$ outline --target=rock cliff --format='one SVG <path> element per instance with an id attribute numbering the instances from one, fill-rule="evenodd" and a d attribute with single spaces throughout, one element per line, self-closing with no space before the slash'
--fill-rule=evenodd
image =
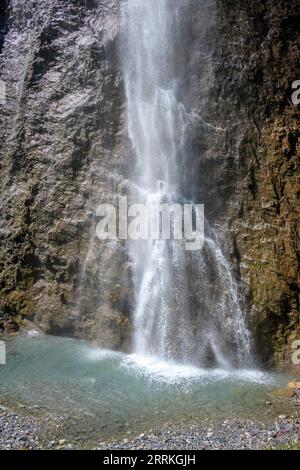
<path id="1" fill-rule="evenodd" d="M 249 316 L 259 356 L 270 365 L 291 366 L 291 343 L 300 336 L 299 285 L 299 183 L 300 167 L 299 128 L 300 106 L 296 106 L 291 99 L 293 92 L 292 83 L 300 78 L 300 0 L 285 2 L 275 0 L 263 2 L 252 0 L 236 2 L 230 1 L 218 1 L 218 46 L 216 52 L 216 81 L 213 88 L 212 113 L 221 126 L 228 129 L 217 153 L 222 163 L 217 172 L 219 186 L 223 190 L 229 229 L 232 234 L 232 258 L 242 279 L 248 288 L 250 309 Z"/>
<path id="2" fill-rule="evenodd" d="M 6 83 L 6 103 L 1 108 L 1 278 L 0 283 L 1 315 L 4 319 L 12 315 L 18 320 L 25 318 L 32 320 L 48 334 L 75 334 L 92 339 L 101 335 L 99 341 L 108 346 L 121 347 L 128 322 L 126 315 L 115 307 L 114 300 L 116 285 L 107 281 L 105 293 L 98 288 L 103 274 L 90 259 L 99 256 L 99 247 L 92 248 L 90 234 L 95 222 L 94 214 L 97 203 L 118 192 L 117 185 L 112 176 L 117 174 L 121 156 L 118 151 L 120 122 L 122 114 L 121 80 L 118 66 L 116 40 L 119 22 L 119 1 L 34 1 L 12 0 L 2 16 L 6 21 L 6 31 L 1 59 L 1 79 Z M 100 305 L 105 305 L 105 316 L 99 329 L 94 318 Z M 78 289 L 83 283 L 86 287 L 84 296 L 79 296 Z M 102 254 L 102 269 L 104 269 L 106 254 Z"/>

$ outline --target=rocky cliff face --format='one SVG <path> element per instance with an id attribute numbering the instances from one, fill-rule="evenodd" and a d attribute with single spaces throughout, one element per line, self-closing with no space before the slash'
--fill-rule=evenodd
<path id="1" fill-rule="evenodd" d="M 120 0 L 11 0 L 1 10 L 0 45 L 3 41 L 0 78 L 6 83 L 6 103 L 0 105 L 1 183 L 0 319 L 32 320 L 46 332 L 54 334 L 72 334 L 97 341 L 102 346 L 126 350 L 130 349 L 132 300 L 130 264 L 121 243 L 101 244 L 94 238 L 97 204 L 114 199 L 127 188 L 122 176 L 126 140 L 122 134 L 124 103 L 117 45 L 120 26 Z M 194 161 L 195 183 L 200 201 L 205 203 L 208 219 L 222 224 L 229 254 L 247 295 L 249 319 L 263 363 L 284 365 L 290 362 L 290 342 L 300 334 L 299 305 L 299 234 L 297 225 L 299 218 L 299 108 L 291 103 L 292 81 L 300 79 L 299 60 L 300 2 L 244 0 L 237 2 L 225 0 L 206 0 L 202 13 L 210 18 L 210 29 L 199 31 L 199 1 L 183 2 L 184 24 L 189 33 L 184 44 L 189 70 L 184 88 L 188 91 L 182 99 L 192 113 L 190 148 Z"/>
<path id="2" fill-rule="evenodd" d="M 253 0 L 236 2 L 219 0 L 218 5 L 218 33 L 215 74 L 216 78 L 212 91 L 211 108 L 214 119 L 227 130 L 216 152 L 215 163 L 218 167 L 214 173 L 217 180 L 213 187 L 219 187 L 223 193 L 222 200 L 226 202 L 225 212 L 232 241 L 231 256 L 243 281 L 249 290 L 250 323 L 255 334 L 256 346 L 261 358 L 270 365 L 291 366 L 291 342 L 300 336 L 299 288 L 299 182 L 300 168 L 299 127 L 300 107 L 292 103 L 292 83 L 300 77 L 300 0 L 285 2 L 274 0 L 263 2 Z M 211 189 L 207 188 L 207 194 L 211 194 Z M 211 167 L 211 158 L 207 164 Z"/>
<path id="3" fill-rule="evenodd" d="M 94 229 L 95 221 L 94 215 L 97 204 L 118 192 L 118 182 L 111 177 L 117 174 L 122 159 L 118 150 L 122 104 L 119 67 L 117 59 L 116 40 L 119 22 L 119 1 L 34 1 L 12 0 L 6 12 L 6 32 L 1 59 L 1 78 L 6 84 L 6 104 L 1 107 L 1 256 L 0 305 L 2 318 L 11 317 L 31 319 L 47 333 L 74 334 L 90 338 L 100 336 L 99 343 L 118 348 L 123 342 L 123 333 L 130 324 L 122 306 L 116 305 L 116 286 L 99 293 L 99 278 L 102 274 L 91 261 L 98 256 L 100 247 L 90 242 L 90 231 Z M 101 326 L 95 323 L 96 310 L 101 306 L 105 312 Z M 79 298 L 78 287 L 85 284 L 85 295 Z M 102 269 L 110 255 L 103 253 Z M 106 278 L 115 276 L 112 267 Z"/>

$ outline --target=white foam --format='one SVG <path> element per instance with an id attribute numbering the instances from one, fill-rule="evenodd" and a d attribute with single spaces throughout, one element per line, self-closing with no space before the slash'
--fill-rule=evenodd
<path id="1" fill-rule="evenodd" d="M 275 383 L 274 377 L 270 374 L 258 370 L 238 369 L 215 369 L 199 368 L 191 365 L 165 361 L 152 356 L 145 356 L 133 354 L 122 359 L 121 366 L 130 370 L 151 380 L 170 383 L 184 383 L 197 382 L 206 383 L 225 381 L 238 381 L 266 385 Z"/>
<path id="2" fill-rule="evenodd" d="M 232 371 L 230 376 L 234 379 L 263 385 L 275 385 L 277 382 L 275 376 L 270 373 L 266 372 L 256 369 L 238 369 L 233 371 Z"/>
<path id="3" fill-rule="evenodd" d="M 197 379 L 201 374 L 201 370 L 190 365 L 185 365 L 164 361 L 154 357 L 134 354 L 124 358 L 121 365 L 147 377 L 151 379 L 162 380 L 170 382 L 176 382 L 183 379 L 192 380 Z"/>
<path id="4" fill-rule="evenodd" d="M 255 369 L 234 369 L 218 368 L 212 369 L 197 367 L 193 365 L 189 364 L 178 363 L 174 361 L 168 361 L 154 356 L 134 354 L 128 355 L 121 352 L 87 346 L 83 348 L 86 360 L 99 362 L 107 360 L 118 360 L 121 368 L 126 369 L 131 373 L 142 376 L 151 381 L 175 384 L 175 383 L 186 384 L 198 382 L 202 384 L 216 382 L 231 382 L 235 381 L 251 383 L 261 385 L 271 385 L 276 384 L 276 378 L 272 374 Z"/>
<path id="5" fill-rule="evenodd" d="M 28 336 L 32 337 L 41 336 L 43 335 L 43 333 L 37 330 L 30 330 L 27 332 Z"/>

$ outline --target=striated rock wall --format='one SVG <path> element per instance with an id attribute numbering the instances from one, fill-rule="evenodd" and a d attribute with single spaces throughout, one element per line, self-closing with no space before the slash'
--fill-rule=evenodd
<path id="1" fill-rule="evenodd" d="M 123 330 L 129 327 L 128 315 L 108 300 L 115 292 L 98 292 L 102 273 L 94 267 L 92 273 L 90 268 L 91 246 L 89 239 L 95 227 L 95 208 L 99 202 L 118 192 L 117 184 L 111 181 L 111 174 L 117 173 L 121 162 L 119 129 L 122 113 L 121 80 L 118 66 L 116 41 L 119 22 L 119 2 L 115 0 L 96 1 L 90 0 L 44 0 L 35 1 L 11 0 L 7 12 L 7 25 L 0 65 L 2 79 L 6 84 L 7 91 L 6 104 L 0 108 L 1 129 L 0 133 L 1 153 L 0 182 L 1 186 L 0 315 L 4 319 L 11 315 L 32 320 L 47 333 L 74 334 L 95 339 L 104 330 L 95 321 L 95 311 L 102 305 L 113 335 L 104 341 L 106 346 L 120 347 L 123 341 Z M 88 313 L 83 300 L 79 300 L 77 293 L 84 276 L 85 296 L 90 297 Z M 99 245 L 93 251 L 93 257 L 99 256 Z M 103 253 L 103 267 L 106 258 Z"/>
<path id="2" fill-rule="evenodd" d="M 235 2 L 218 0 L 218 36 L 215 57 L 215 81 L 212 89 L 211 112 L 217 123 L 227 130 L 216 149 L 215 160 L 209 159 L 204 170 L 209 172 L 212 162 L 216 162 L 215 178 L 217 183 L 206 190 L 209 195 L 217 186 L 221 192 L 225 207 L 217 208 L 217 216 L 228 216 L 228 228 L 232 240 L 231 257 L 241 278 L 248 290 L 250 311 L 249 320 L 255 335 L 257 354 L 265 364 L 291 367 L 292 341 L 300 338 L 299 279 L 299 224 L 300 166 L 299 127 L 300 107 L 292 103 L 292 83 L 300 77 L 300 0 L 286 2 L 271 0 L 264 2 L 253 0 Z"/>

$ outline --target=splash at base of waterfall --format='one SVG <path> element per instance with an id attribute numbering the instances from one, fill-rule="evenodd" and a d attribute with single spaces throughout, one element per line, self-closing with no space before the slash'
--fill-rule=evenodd
<path id="1" fill-rule="evenodd" d="M 272 383 L 272 377 L 265 373 L 256 369 L 229 369 L 221 368 L 213 369 L 195 367 L 191 365 L 181 364 L 174 361 L 163 361 L 161 358 L 152 356 L 142 356 L 134 354 L 128 356 L 122 360 L 122 365 L 137 374 L 140 374 L 150 380 L 172 384 L 177 383 L 183 383 L 196 382 L 205 384 L 222 381 L 239 381 L 260 384 Z"/>

